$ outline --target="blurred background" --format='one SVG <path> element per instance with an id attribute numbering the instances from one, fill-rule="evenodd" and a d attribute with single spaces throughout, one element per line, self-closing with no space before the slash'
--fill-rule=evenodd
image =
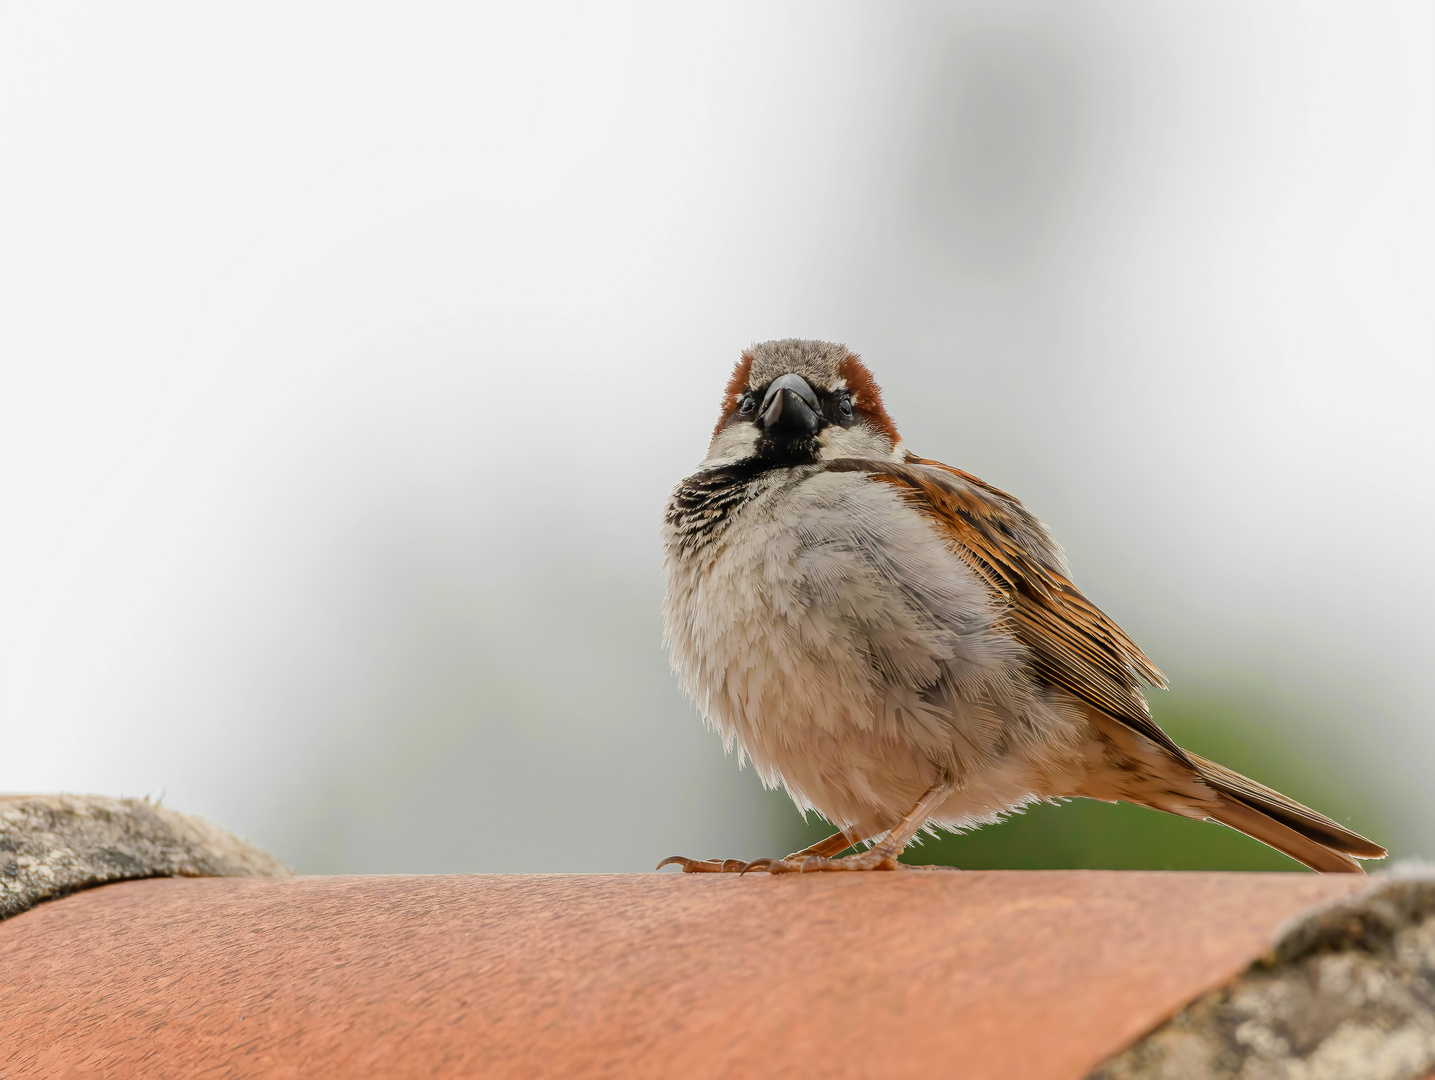
<path id="1" fill-rule="evenodd" d="M 661 645 L 658 521 L 667 491 L 701 458 L 730 365 L 750 341 L 800 335 L 842 341 L 866 357 L 910 446 L 1018 494 L 1066 544 L 1080 584 L 1144 646 L 1173 684 L 1152 706 L 1177 739 L 1347 821 L 1403 854 L 1435 854 L 1432 530 L 1435 526 L 1435 8 L 1427 4 L 1055 2 L 709 5 L 5 4 L 0 29 L 0 790 L 147 795 L 215 819 L 306 872 L 636 871 L 669 854 L 776 855 L 823 831 L 741 770 L 675 689 Z M 1071 803 L 917 851 L 964 866 L 1296 867 L 1230 831 L 1128 807 Z"/>

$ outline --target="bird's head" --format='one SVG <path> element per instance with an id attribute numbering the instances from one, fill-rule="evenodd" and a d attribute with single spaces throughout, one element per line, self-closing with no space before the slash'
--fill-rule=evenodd
<path id="1" fill-rule="evenodd" d="M 721 411 L 704 464 L 710 467 L 741 462 L 776 467 L 815 463 L 838 458 L 883 458 L 900 460 L 903 453 L 896 428 L 884 409 L 879 388 L 860 358 L 842 345 L 810 340 L 784 339 L 753 345 L 742 353 L 725 392 Z"/>

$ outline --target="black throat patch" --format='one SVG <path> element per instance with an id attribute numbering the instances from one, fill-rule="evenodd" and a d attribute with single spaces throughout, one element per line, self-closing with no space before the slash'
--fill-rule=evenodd
<path id="1" fill-rule="evenodd" d="M 820 446 L 816 434 L 795 437 L 787 434 L 763 431 L 759 435 L 754 447 L 756 457 L 750 460 L 756 471 L 813 464 L 817 463 Z"/>

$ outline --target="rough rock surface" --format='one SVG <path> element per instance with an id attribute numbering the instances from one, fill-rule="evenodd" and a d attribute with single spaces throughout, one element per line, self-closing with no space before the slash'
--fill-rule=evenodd
<path id="1" fill-rule="evenodd" d="M 150 877 L 287 876 L 290 871 L 260 849 L 201 818 L 177 812 L 146 800 L 68 795 L 0 796 L 0 920 L 16 915 L 38 903 L 107 882 Z"/>
<path id="2" fill-rule="evenodd" d="M 1381 875 L 1366 892 L 1303 916 L 1283 933 L 1273 950 L 1230 984 L 1202 998 L 1092 1074 L 1090 1080 L 1420 1080 L 1435 1070 L 1435 869 L 1412 867 Z"/>

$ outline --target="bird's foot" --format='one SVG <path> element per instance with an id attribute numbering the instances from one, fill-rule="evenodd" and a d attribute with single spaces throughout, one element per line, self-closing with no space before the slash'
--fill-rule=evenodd
<path id="1" fill-rule="evenodd" d="M 672 864 L 679 865 L 685 873 L 743 873 L 757 865 L 744 860 L 714 858 L 707 860 L 696 860 L 681 856 L 672 856 L 659 863 L 657 869 Z M 786 862 L 813 856 L 835 856 L 858 841 L 842 832 L 838 832 L 802 850 L 786 856 L 784 860 L 757 860 L 757 863 Z"/>
<path id="2" fill-rule="evenodd" d="M 772 874 L 832 871 L 860 871 L 883 870 L 926 872 L 960 871 L 959 867 L 942 865 L 900 863 L 894 856 L 882 854 L 875 849 L 870 851 L 838 859 L 816 856 L 795 855 L 780 859 L 759 859 L 748 863 L 740 869 L 743 874 L 749 871 L 765 871 Z"/>
<path id="3" fill-rule="evenodd" d="M 799 853 L 780 859 L 767 858 L 754 860 L 743 867 L 741 872 L 765 871 L 771 874 L 846 871 L 885 871 L 917 869 L 898 862 L 896 853 L 883 844 L 879 844 L 871 849 L 842 858 L 835 858 L 813 854 Z"/>
<path id="4" fill-rule="evenodd" d="M 684 873 L 746 873 L 752 871 L 764 871 L 775 874 L 816 871 L 920 869 L 900 863 L 893 857 L 880 854 L 875 849 L 841 859 L 799 852 L 782 858 L 761 858 L 750 861 L 714 858 L 701 860 L 676 855 L 664 859 L 655 869 L 660 870 L 668 865 L 679 865 Z"/>
<path id="5" fill-rule="evenodd" d="M 707 860 L 698 860 L 678 855 L 665 858 L 655 869 L 659 870 L 668 865 L 679 865 L 684 873 L 741 873 L 748 864 L 744 860 L 712 858 Z"/>
<path id="6" fill-rule="evenodd" d="M 913 865 L 899 862 L 895 856 L 876 848 L 844 858 L 833 858 L 801 852 L 781 858 L 761 858 L 747 862 L 737 859 L 718 859 L 699 860 L 680 856 L 671 856 L 657 865 L 659 870 L 668 865 L 679 865 L 684 873 L 728 873 L 767 872 L 773 874 L 836 871 L 896 870 L 907 871 L 957 871 L 961 868 L 942 865 Z"/>
<path id="7" fill-rule="evenodd" d="M 952 790 L 951 782 L 943 779 L 929 788 L 909 813 L 868 850 L 841 858 L 834 857 L 862 840 L 860 833 L 845 829 L 806 848 L 782 858 L 762 858 L 744 863 L 739 860 L 695 860 L 680 856 L 672 856 L 658 864 L 657 870 L 669 864 L 679 864 L 685 873 L 746 873 L 750 871 L 765 871 L 772 874 L 839 871 L 952 870 L 958 868 L 950 867 L 901 864 L 897 858 L 929 817 L 933 808 Z"/>

